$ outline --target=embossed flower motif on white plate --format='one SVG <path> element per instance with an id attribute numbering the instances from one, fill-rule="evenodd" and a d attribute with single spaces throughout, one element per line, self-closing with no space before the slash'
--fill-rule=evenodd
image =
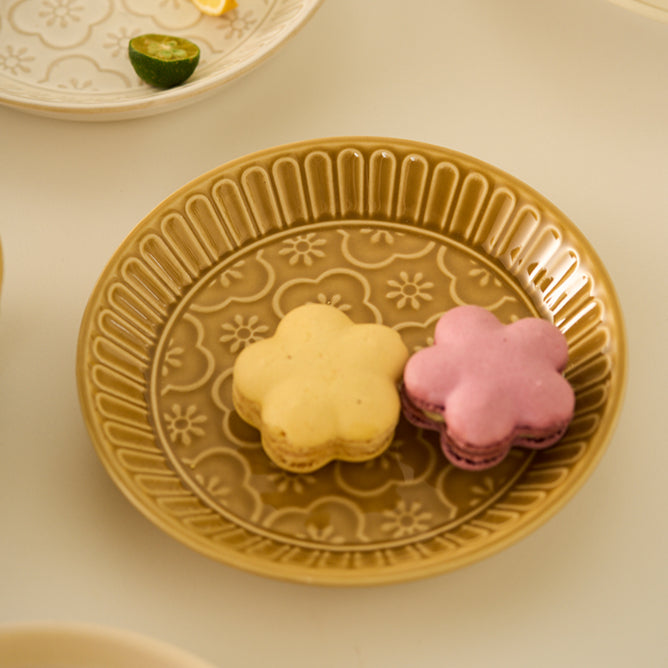
<path id="1" fill-rule="evenodd" d="M 132 36 L 125 27 L 120 27 L 117 33 L 107 33 L 107 38 L 103 45 L 104 48 L 109 50 L 113 57 L 117 57 L 122 54 L 124 55 L 127 53 L 128 43 Z"/>
<path id="2" fill-rule="evenodd" d="M 59 83 L 57 87 L 63 89 L 84 90 L 88 89 L 92 89 L 93 82 L 90 79 L 86 80 L 80 80 L 74 77 L 63 83 Z"/>
<path id="3" fill-rule="evenodd" d="M 325 256 L 325 252 L 319 248 L 327 243 L 326 240 L 317 238 L 316 232 L 309 232 L 283 241 L 283 247 L 279 252 L 280 255 L 289 255 L 289 265 L 296 265 L 300 260 L 307 266 L 312 266 L 314 258 L 320 258 Z"/>
<path id="4" fill-rule="evenodd" d="M 121 89 L 127 88 L 130 84 L 129 79 L 122 73 L 110 70 L 101 69 L 98 64 L 92 61 L 86 56 L 71 55 L 63 57 L 52 62 L 42 83 L 48 83 L 48 87 L 58 89 L 95 91 Z"/>
<path id="5" fill-rule="evenodd" d="M 196 405 L 191 404 L 184 409 L 180 404 L 172 404 L 171 413 L 166 413 L 163 415 L 171 441 L 176 444 L 179 440 L 185 446 L 191 445 L 193 437 L 201 436 L 205 434 L 205 430 L 199 425 L 207 420 L 206 415 L 198 414 Z"/>
<path id="6" fill-rule="evenodd" d="M 344 303 L 342 301 L 342 294 L 336 294 L 329 296 L 323 293 L 319 293 L 317 296 L 317 303 L 333 306 L 343 312 L 350 310 L 352 308 L 350 304 Z"/>
<path id="7" fill-rule="evenodd" d="M 422 280 L 424 279 L 422 272 L 418 272 L 411 278 L 406 271 L 402 271 L 399 275 L 399 280 L 387 280 L 388 287 L 395 288 L 386 293 L 386 297 L 396 300 L 397 307 L 401 309 L 408 305 L 417 310 L 421 305 L 421 301 L 431 301 L 433 298 L 429 291 L 435 285 L 431 282 Z"/>
<path id="8" fill-rule="evenodd" d="M 114 4 L 121 5 L 134 16 L 143 17 L 147 21 L 146 25 L 153 25 L 161 32 L 165 34 L 178 34 L 177 32 L 171 33 L 172 30 L 181 31 L 189 26 L 193 26 L 202 19 L 202 14 L 191 0 L 124 0 L 120 2 L 116 0 Z"/>
<path id="9" fill-rule="evenodd" d="M 111 0 L 97 0 L 91 3 L 84 0 L 20 0 L 12 3 L 10 19 L 14 29 L 23 34 L 37 36 L 45 45 L 58 49 L 68 48 L 81 44 L 91 36 L 93 28 L 107 18 L 113 10 Z"/>
<path id="10" fill-rule="evenodd" d="M 383 511 L 383 516 L 388 520 L 381 525 L 381 530 L 390 534 L 394 538 L 400 538 L 413 535 L 425 530 L 429 527 L 429 521 L 432 517 L 432 514 L 423 510 L 423 506 L 420 502 L 414 501 L 409 506 L 403 498 L 397 504 L 393 510 L 387 510 Z"/>
<path id="11" fill-rule="evenodd" d="M 31 70 L 26 63 L 34 60 L 34 57 L 28 55 L 28 51 L 27 47 L 15 48 L 8 44 L 0 54 L 0 69 L 15 75 L 22 73 L 29 73 Z"/>
<path id="12" fill-rule="evenodd" d="M 259 323 L 259 318 L 255 315 L 249 317 L 247 321 L 238 313 L 230 324 L 230 322 L 222 324 L 221 327 L 225 333 L 221 336 L 219 340 L 224 343 L 230 343 L 230 352 L 235 353 L 249 344 L 264 338 L 262 335 L 268 331 L 269 327 L 263 324 Z"/>
<path id="13" fill-rule="evenodd" d="M 239 10 L 234 10 L 222 16 L 220 28 L 225 31 L 224 38 L 229 39 L 236 37 L 243 37 L 245 33 L 251 30 L 256 21 L 253 16 L 253 10 L 248 10 L 242 14 Z"/>
<path id="14" fill-rule="evenodd" d="M 90 79 L 83 80 L 75 78 L 71 78 L 68 82 L 58 84 L 58 88 L 63 89 L 69 89 L 82 91 L 91 90 L 96 90 L 93 87 L 93 81 Z"/>
<path id="15" fill-rule="evenodd" d="M 382 244 L 392 245 L 394 242 L 394 236 L 387 230 L 376 228 L 363 228 L 359 231 L 363 234 L 369 235 L 370 242 L 373 244 Z"/>
<path id="16" fill-rule="evenodd" d="M 45 18 L 47 27 L 51 27 L 55 25 L 58 27 L 65 28 L 72 23 L 80 21 L 85 7 L 79 0 L 45 0 L 41 3 L 43 8 L 39 13 L 40 17 Z"/>

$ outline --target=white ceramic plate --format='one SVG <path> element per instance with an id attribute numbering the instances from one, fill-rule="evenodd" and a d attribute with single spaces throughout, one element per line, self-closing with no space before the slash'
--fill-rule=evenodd
<path id="1" fill-rule="evenodd" d="M 219 17 L 203 16 L 190 0 L 7 0 L 0 3 L 0 103 L 40 114 L 80 120 L 110 120 L 147 115 L 175 108 L 193 102 L 253 68 L 274 52 L 312 16 L 323 0 L 239 0 L 239 7 Z M 187 37 L 200 46 L 201 58 L 197 70 L 185 84 L 165 91 L 153 88 L 140 80 L 132 68 L 127 53 L 129 38 L 144 33 L 172 34 Z"/>
<path id="2" fill-rule="evenodd" d="M 668 0 L 611 0 L 613 3 L 658 21 L 668 22 Z"/>
<path id="3" fill-rule="evenodd" d="M 211 665 L 173 646 L 127 631 L 86 624 L 35 623 L 31 624 L 0 625 L 0 668 L 127 668 L 131 667 L 152 668 L 213 668 Z"/>

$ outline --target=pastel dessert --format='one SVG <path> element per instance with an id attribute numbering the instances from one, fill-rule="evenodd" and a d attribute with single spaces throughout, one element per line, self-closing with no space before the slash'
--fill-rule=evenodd
<path id="1" fill-rule="evenodd" d="M 243 419 L 260 430 L 263 448 L 276 465 L 291 472 L 310 472 L 334 460 L 363 461 L 381 454 L 391 443 L 401 412 L 398 384 L 409 354 L 399 334 L 389 327 L 377 324 L 354 324 L 343 312 L 332 306 L 320 304 L 306 304 L 291 311 L 281 320 L 273 336 L 251 344 L 240 353 L 235 362 L 233 380 L 233 399 L 236 410 Z"/>
<path id="2" fill-rule="evenodd" d="M 402 401 L 405 417 L 418 427 L 439 431 L 442 451 L 454 465 L 467 470 L 482 470 L 500 463 L 513 446 L 540 449 L 550 446 L 562 437 L 572 419 L 575 399 L 573 389 L 563 375 L 568 359 L 568 347 L 564 335 L 551 322 L 537 318 L 524 318 L 505 326 L 490 312 L 479 306 L 461 306 L 448 311 L 439 319 L 435 331 L 434 344 L 410 356 L 403 373 Z"/>

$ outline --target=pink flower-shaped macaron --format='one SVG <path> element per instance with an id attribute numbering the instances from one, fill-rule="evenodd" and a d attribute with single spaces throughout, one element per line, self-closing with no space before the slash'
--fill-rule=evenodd
<path id="1" fill-rule="evenodd" d="M 446 312 L 437 323 L 433 345 L 412 355 L 404 370 L 402 397 L 404 413 L 410 421 L 420 427 L 439 431 L 444 454 L 457 467 L 473 470 L 485 469 L 497 464 L 505 458 L 512 446 L 540 449 L 552 445 L 562 437 L 572 418 L 575 400 L 573 389 L 562 374 L 568 359 L 568 347 L 564 336 L 556 326 L 540 318 L 525 318 L 508 325 L 503 324 L 490 312 L 478 306 L 461 306 Z"/>

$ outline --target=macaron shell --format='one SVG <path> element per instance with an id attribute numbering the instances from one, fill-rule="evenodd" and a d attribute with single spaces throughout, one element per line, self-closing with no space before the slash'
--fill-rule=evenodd
<path id="1" fill-rule="evenodd" d="M 399 333 L 390 327 L 373 323 L 357 324 L 333 306 L 309 303 L 296 308 L 282 318 L 273 336 L 248 345 L 236 358 L 233 376 L 233 400 L 240 417 L 260 430 L 262 445 L 271 459 L 281 467 L 294 472 L 313 471 L 334 459 L 361 461 L 377 456 L 390 444 L 401 410 L 397 387 L 409 352 Z"/>
<path id="2" fill-rule="evenodd" d="M 486 309 L 475 306 L 461 306 L 446 312 L 436 324 L 434 345 L 419 351 L 410 358 L 404 371 L 403 404 L 407 419 L 418 426 L 439 431 L 444 454 L 454 463 L 465 468 L 486 468 L 502 460 L 513 446 L 536 448 L 549 447 L 561 437 L 572 418 L 575 401 L 573 389 L 562 374 L 568 360 L 568 347 L 564 336 L 553 323 L 537 318 L 527 318 L 505 325 Z M 434 419 L 433 413 L 439 413 L 442 419 Z"/>

